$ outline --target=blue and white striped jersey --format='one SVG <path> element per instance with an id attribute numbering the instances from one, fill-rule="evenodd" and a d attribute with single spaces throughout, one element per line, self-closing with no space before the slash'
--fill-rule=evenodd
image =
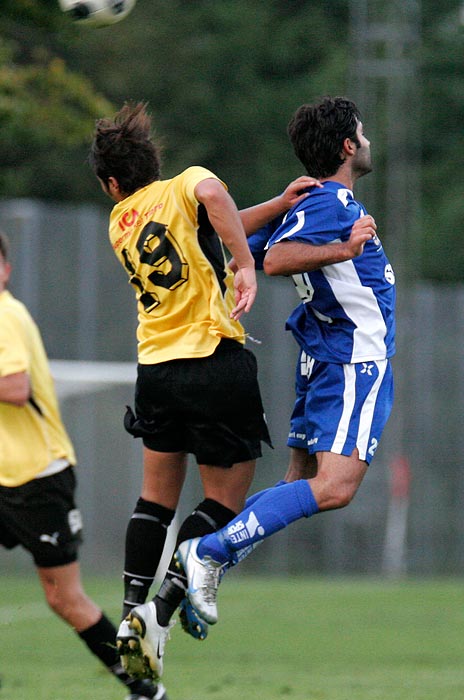
<path id="1" fill-rule="evenodd" d="M 395 353 L 395 284 L 394 274 L 379 239 L 375 238 L 366 242 L 362 255 L 351 260 L 323 267 L 315 271 L 294 275 L 293 279 L 301 302 L 287 320 L 286 328 L 292 332 L 299 345 L 312 357 L 320 361 L 350 363 L 386 359 Z M 267 247 L 284 240 L 304 242 L 315 245 L 348 240 L 354 222 L 366 213 L 361 204 L 354 199 L 352 192 L 336 182 L 326 180 L 322 188 L 311 188 L 309 196 L 290 211 L 273 233 L 271 226 L 256 233 L 249 241 L 253 252 L 260 248 L 265 237 L 270 235 Z"/>

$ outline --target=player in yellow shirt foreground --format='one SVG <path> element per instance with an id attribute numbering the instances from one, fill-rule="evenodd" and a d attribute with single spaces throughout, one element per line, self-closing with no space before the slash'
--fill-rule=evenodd
<path id="1" fill-rule="evenodd" d="M 113 250 L 127 272 L 136 294 L 138 313 L 138 375 L 135 392 L 135 413 L 129 410 L 124 423 L 129 433 L 143 439 L 144 472 L 141 494 L 127 529 L 124 571 L 123 619 L 116 639 L 124 667 L 132 674 L 158 679 L 162 672 L 162 657 L 173 611 L 180 605 L 182 626 L 194 637 L 203 639 L 208 631 L 185 598 L 186 579 L 172 561 L 157 597 L 145 603 L 163 552 L 168 527 L 175 514 L 186 473 L 188 454 L 193 454 L 199 467 L 205 498 L 180 526 L 177 543 L 218 530 L 240 511 L 253 478 L 256 459 L 261 456 L 261 441 L 270 443 L 259 390 L 255 356 L 244 346 L 246 333 L 238 318 L 252 307 L 256 292 L 254 261 L 247 244 L 246 233 L 251 233 L 302 199 L 301 190 L 316 183 L 313 178 L 304 177 L 290 184 L 283 194 L 240 213 L 222 181 L 212 172 L 200 166 L 190 167 L 171 179 L 160 179 L 160 157 L 151 133 L 151 120 L 143 103 L 133 106 L 126 104 L 113 119 L 98 120 L 90 154 L 90 163 L 105 193 L 116 203 L 110 215 L 109 235 Z M 223 245 L 234 258 L 234 272 L 228 265 Z"/>
<path id="2" fill-rule="evenodd" d="M 83 590 L 78 559 L 78 549 L 81 539 L 82 521 L 74 500 L 76 482 L 74 470 L 76 460 L 73 448 L 62 422 L 47 358 L 38 328 L 24 305 L 6 289 L 11 269 L 8 259 L 8 239 L 0 231 L 0 544 L 9 549 L 21 544 L 31 554 L 48 604 L 54 612 L 72 627 L 89 649 L 128 688 L 127 700 L 167 700 L 162 684 L 156 686 L 148 680 L 135 680 L 123 670 L 114 648 L 116 628 Z"/>

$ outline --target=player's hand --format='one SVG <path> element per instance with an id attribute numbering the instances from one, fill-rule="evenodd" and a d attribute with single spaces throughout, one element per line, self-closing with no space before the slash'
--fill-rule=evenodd
<path id="1" fill-rule="evenodd" d="M 235 301 L 236 305 L 230 315 L 234 320 L 238 320 L 244 312 L 249 312 L 255 300 L 257 292 L 257 288 L 256 275 L 254 266 L 239 268 L 234 277 Z"/>
<path id="2" fill-rule="evenodd" d="M 310 193 L 302 191 L 307 188 L 316 186 L 317 187 L 321 187 L 323 186 L 318 179 L 308 176 L 302 176 L 291 182 L 280 196 L 285 207 L 286 211 L 307 197 Z"/>
<path id="3" fill-rule="evenodd" d="M 375 237 L 377 228 L 374 218 L 370 215 L 366 215 L 359 218 L 354 224 L 347 245 L 352 254 L 353 258 L 361 255 L 364 249 L 364 246 L 367 241 Z"/>

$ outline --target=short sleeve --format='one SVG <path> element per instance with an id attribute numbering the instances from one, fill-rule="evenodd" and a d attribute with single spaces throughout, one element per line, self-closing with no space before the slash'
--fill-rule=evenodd
<path id="1" fill-rule="evenodd" d="M 198 184 L 204 180 L 209 179 L 214 179 L 219 181 L 227 191 L 227 185 L 211 171 L 201 166 L 192 166 L 183 172 L 182 176 L 184 192 L 188 200 L 193 201 L 196 199 L 195 194 L 195 189 Z"/>

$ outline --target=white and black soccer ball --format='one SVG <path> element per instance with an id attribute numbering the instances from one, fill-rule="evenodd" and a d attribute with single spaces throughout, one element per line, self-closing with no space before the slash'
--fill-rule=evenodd
<path id="1" fill-rule="evenodd" d="M 58 0 L 61 10 L 69 16 L 74 22 L 84 25 L 89 25 L 97 27 L 107 26 L 120 21 L 128 15 L 134 7 L 136 0 Z"/>

